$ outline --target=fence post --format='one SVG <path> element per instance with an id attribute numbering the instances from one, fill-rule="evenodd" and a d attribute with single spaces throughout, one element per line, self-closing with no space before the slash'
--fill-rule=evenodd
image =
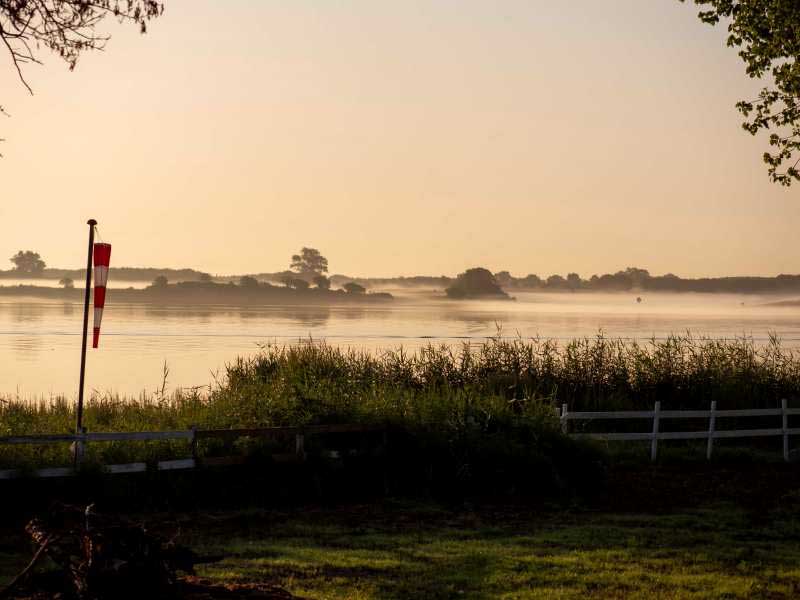
<path id="1" fill-rule="evenodd" d="M 568 411 L 568 404 L 563 402 L 562 406 L 560 418 L 561 422 L 561 428 L 563 433 L 566 434 L 568 433 L 568 423 L 567 419 Z"/>
<path id="2" fill-rule="evenodd" d="M 788 423 L 788 416 L 787 412 L 788 404 L 787 399 L 783 398 L 781 401 L 782 417 L 783 450 L 784 461 L 789 462 L 789 446 Z"/>
<path id="3" fill-rule="evenodd" d="M 716 401 L 711 401 L 709 423 L 707 446 L 707 460 L 711 460 L 713 449 L 713 444 L 715 428 L 716 422 L 715 424 L 716 416 L 715 414 L 716 410 Z"/>
<path id="4" fill-rule="evenodd" d="M 297 456 L 300 460 L 304 460 L 305 456 L 304 443 L 304 433 L 296 433 L 295 440 L 295 451 Z"/>
<path id="5" fill-rule="evenodd" d="M 87 429 L 85 427 L 81 427 L 78 431 L 73 447 L 74 457 L 74 471 L 80 471 L 85 454 L 85 450 Z"/>
<path id="6" fill-rule="evenodd" d="M 195 462 L 195 467 L 197 467 L 198 451 L 197 437 L 196 435 L 197 429 L 196 425 L 191 425 L 190 429 L 191 431 L 191 454 L 192 458 Z"/>
<path id="7" fill-rule="evenodd" d="M 655 462 L 657 457 L 658 444 L 659 422 L 660 405 L 660 401 L 656 401 L 654 408 L 652 436 L 651 447 L 651 462 Z"/>

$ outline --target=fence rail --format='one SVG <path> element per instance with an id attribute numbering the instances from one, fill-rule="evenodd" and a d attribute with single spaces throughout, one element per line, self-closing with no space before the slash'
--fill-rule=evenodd
<path id="1" fill-rule="evenodd" d="M 707 439 L 706 458 L 711 459 L 715 440 L 720 439 L 766 437 L 783 437 L 783 456 L 785 461 L 790 461 L 789 438 L 794 435 L 800 435 L 800 428 L 789 428 L 788 417 L 800 415 L 800 408 L 788 408 L 787 399 L 782 399 L 780 408 L 770 409 L 748 409 L 718 410 L 716 401 L 712 401 L 709 410 L 661 410 L 660 402 L 655 402 L 653 411 L 579 412 L 570 412 L 565 403 L 557 412 L 563 432 L 575 438 L 592 439 L 607 441 L 651 441 L 651 460 L 656 461 L 658 452 L 658 441 L 663 440 L 680 440 Z M 596 420 L 646 420 L 651 420 L 652 427 L 650 432 L 594 432 L 590 433 L 570 432 L 569 423 L 578 421 L 589 422 Z M 762 417 L 781 417 L 781 426 L 770 428 L 718 430 L 717 425 L 717 418 L 739 418 Z M 661 431 L 661 423 L 662 419 L 708 419 L 708 428 L 704 430 L 682 431 Z"/>
<path id="2" fill-rule="evenodd" d="M 101 470 L 110 474 L 146 472 L 150 467 L 160 471 L 190 469 L 205 466 L 226 466 L 245 463 L 245 456 L 198 457 L 197 443 L 201 440 L 215 440 L 231 441 L 244 437 L 251 437 L 267 439 L 294 439 L 294 452 L 273 454 L 274 462 L 301 461 L 305 459 L 305 441 L 308 436 L 327 434 L 386 432 L 383 426 L 344 424 L 334 424 L 303 427 L 284 427 L 206 430 L 193 428 L 186 430 L 134 432 L 83 432 L 79 434 L 50 434 L 0 437 L 0 444 L 21 445 L 45 445 L 63 443 L 75 444 L 75 463 L 73 467 L 54 467 L 37 469 L 27 474 L 33 477 L 41 478 L 74 476 L 80 469 L 87 444 L 95 442 L 126 442 L 180 440 L 190 442 L 191 458 L 163 460 L 150 465 L 144 462 L 104 465 Z M 19 469 L 0 470 L 0 479 L 14 479 L 24 475 Z"/>

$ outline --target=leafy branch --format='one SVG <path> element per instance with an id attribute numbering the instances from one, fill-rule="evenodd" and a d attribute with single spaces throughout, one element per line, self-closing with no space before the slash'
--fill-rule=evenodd
<path id="1" fill-rule="evenodd" d="M 735 105 L 744 118 L 742 127 L 754 136 L 761 132 L 769 132 L 768 142 L 772 150 L 763 154 L 772 181 L 787 186 L 800 179 L 800 159 L 792 160 L 800 148 L 800 52 L 800 2 L 796 0 L 695 0 L 696 4 L 705 7 L 698 15 L 702 21 L 713 26 L 724 20 L 728 22 L 727 46 L 739 49 L 739 55 L 745 63 L 748 76 L 755 79 L 770 78 L 773 84 L 763 88 L 756 99 L 739 102 Z"/>

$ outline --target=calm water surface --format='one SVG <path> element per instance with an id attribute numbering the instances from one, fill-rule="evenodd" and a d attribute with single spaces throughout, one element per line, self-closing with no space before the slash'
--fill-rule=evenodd
<path id="1" fill-rule="evenodd" d="M 293 307 L 279 306 L 235 307 L 199 307 L 128 305 L 114 304 L 111 291 L 104 317 L 100 350 L 89 350 L 87 365 L 87 389 L 134 394 L 159 388 L 164 362 L 169 366 L 168 388 L 208 385 L 235 356 L 255 354 L 262 343 L 294 343 L 311 338 L 374 351 L 401 346 L 410 350 L 429 343 L 478 343 L 495 334 L 499 325 L 504 336 L 537 336 L 562 340 L 596 335 L 601 329 L 607 336 L 638 340 L 686 332 L 718 338 L 750 335 L 758 342 L 766 341 L 770 332 L 778 333 L 787 347 L 800 347 L 800 309 L 764 306 L 777 299 L 748 296 L 683 294 L 644 295 L 642 303 L 637 303 L 635 294 L 517 294 L 517 302 L 447 302 L 429 292 L 394 292 L 398 298 L 394 303 L 369 306 Z M 18 395 L 28 398 L 61 394 L 76 396 L 82 308 L 77 304 L 17 298 L 0 298 L 0 395 Z"/>

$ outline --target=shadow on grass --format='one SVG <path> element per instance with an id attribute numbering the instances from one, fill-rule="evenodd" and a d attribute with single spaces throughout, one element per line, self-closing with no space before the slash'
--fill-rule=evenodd
<path id="1" fill-rule="evenodd" d="M 228 558 L 205 568 L 204 575 L 227 581 L 271 581 L 307 598 L 578 598 L 590 596 L 594 598 L 791 598 L 800 596 L 800 547 L 796 544 L 798 528 L 792 511 L 774 515 L 767 523 L 754 528 L 744 511 L 728 506 L 665 515 L 545 514 L 475 512 L 418 514 L 414 520 L 414 508 L 377 515 L 365 511 L 358 526 L 353 526 L 351 513 L 332 510 L 282 515 L 281 519 L 253 513 L 247 536 L 238 536 L 231 529 L 223 542 L 212 532 L 225 522 L 206 528 L 200 522 L 191 533 L 195 543 Z M 406 527 L 397 527 L 395 521 L 405 522 Z"/>

